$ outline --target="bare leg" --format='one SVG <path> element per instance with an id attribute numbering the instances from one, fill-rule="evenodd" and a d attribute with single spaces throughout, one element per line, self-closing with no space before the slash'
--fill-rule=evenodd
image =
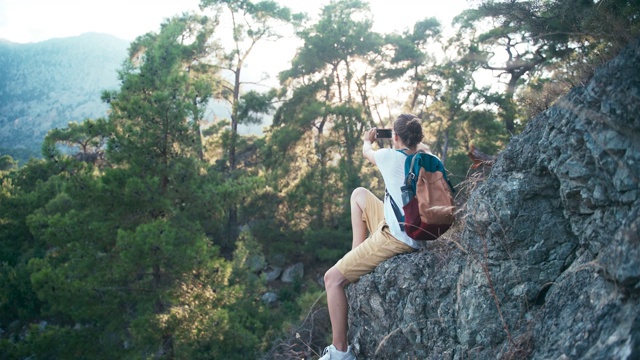
<path id="1" fill-rule="evenodd" d="M 327 300 L 333 336 L 332 342 L 336 349 L 340 351 L 346 351 L 348 347 L 347 328 L 348 330 L 348 305 L 345 288 L 351 282 L 334 266 L 327 271 L 324 277 Z M 352 236 L 352 250 L 364 242 L 368 233 L 367 225 L 363 218 L 363 214 L 366 204 L 366 200 L 369 192 L 366 188 L 358 187 L 352 193 L 350 202 L 351 208 Z"/>
<path id="2" fill-rule="evenodd" d="M 367 189 L 360 187 L 355 189 L 352 193 L 350 202 L 351 210 L 352 234 L 353 234 L 352 243 L 352 249 L 355 248 L 365 240 L 367 235 L 367 228 L 366 223 L 362 220 L 363 210 L 366 204 Z"/>
<path id="3" fill-rule="evenodd" d="M 327 295 L 327 300 L 333 336 L 333 344 L 335 348 L 341 351 L 346 351 L 348 347 L 347 331 L 348 313 L 348 306 L 345 287 L 350 283 L 335 266 L 326 271 L 324 278 Z"/>

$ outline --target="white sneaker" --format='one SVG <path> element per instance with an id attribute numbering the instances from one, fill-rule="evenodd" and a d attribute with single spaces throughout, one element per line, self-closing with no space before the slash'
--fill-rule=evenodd
<path id="1" fill-rule="evenodd" d="M 348 347 L 346 352 L 339 351 L 333 346 L 335 345 L 330 345 L 323 350 L 323 356 L 318 360 L 356 360 L 356 357 L 350 345 Z"/>

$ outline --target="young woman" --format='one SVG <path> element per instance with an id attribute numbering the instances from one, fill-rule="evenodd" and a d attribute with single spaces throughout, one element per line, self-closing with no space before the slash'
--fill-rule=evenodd
<path id="1" fill-rule="evenodd" d="M 414 153 L 420 149 L 430 152 L 422 142 L 423 134 L 420 119 L 411 114 L 402 114 L 394 121 L 392 137 L 394 149 L 384 149 L 374 150 L 372 146 L 376 132 L 375 128 L 366 131 L 363 137 L 363 156 L 379 169 L 388 193 L 383 202 L 365 188 L 356 188 L 351 195 L 351 218 L 353 235 L 352 248 L 347 254 L 325 273 L 324 278 L 333 336 L 333 343 L 326 348 L 320 360 L 351 360 L 356 358 L 347 338 L 347 315 L 348 305 L 345 290 L 346 286 L 357 281 L 364 275 L 373 271 L 379 263 L 396 255 L 413 251 L 420 246 L 401 229 L 388 197 L 391 196 L 402 212 L 401 187 L 405 179 L 404 168 L 406 156 Z"/>

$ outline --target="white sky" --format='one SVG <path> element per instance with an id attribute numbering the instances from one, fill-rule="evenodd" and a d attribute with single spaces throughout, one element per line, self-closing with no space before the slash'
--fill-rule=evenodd
<path id="1" fill-rule="evenodd" d="M 186 12 L 197 11 L 200 0 L 0 0 L 0 38 L 18 43 L 26 43 L 37 42 L 53 38 L 77 36 L 89 32 L 94 32 L 110 34 L 122 39 L 131 41 L 142 34 L 159 31 L 160 25 L 166 18 Z M 374 19 L 374 31 L 385 33 L 405 30 L 412 27 L 416 21 L 435 16 L 447 29 L 453 17 L 469 6 L 465 0 L 405 0 L 368 0 Z M 290 60 L 294 57 L 296 48 L 300 43 L 293 39 L 283 39 L 277 43 L 261 44 L 255 49 L 246 64 L 245 75 L 251 74 L 251 78 L 258 79 L 265 73 L 270 74 L 270 79 L 262 83 L 273 87 L 275 80 L 273 75 L 287 68 Z M 328 4 L 331 0 L 275 0 L 281 5 L 290 7 L 294 12 L 306 12 L 312 19 L 318 16 L 323 5 Z"/>
<path id="2" fill-rule="evenodd" d="M 142 34 L 159 31 L 160 25 L 166 18 L 186 12 L 197 11 L 200 0 L 0 0 L 0 38 L 18 43 L 31 43 L 56 38 L 77 36 L 89 32 L 110 34 L 122 39 L 131 41 Z M 418 21 L 430 17 L 436 17 L 446 29 L 450 27 L 451 19 L 470 6 L 466 0 L 368 0 L 374 19 L 374 31 L 382 33 L 400 32 L 410 28 Z M 243 75 L 244 81 L 255 81 L 260 84 L 250 86 L 259 89 L 277 86 L 277 74 L 289 67 L 300 40 L 284 38 L 276 43 L 260 44 L 255 48 L 245 64 Z M 318 16 L 323 5 L 330 3 L 330 0 L 274 0 L 281 5 L 289 7 L 295 12 L 305 12 L 314 19 Z"/>
<path id="3" fill-rule="evenodd" d="M 97 32 L 111 34 L 126 40 L 131 40 L 150 31 L 158 31 L 161 23 L 165 18 L 198 8 L 199 0 L 0 0 L 0 38 L 19 43 L 36 42 L 52 38 L 75 36 L 88 32 Z M 369 0 L 374 17 L 375 30 L 381 32 L 390 32 L 396 30 L 403 30 L 413 25 L 416 21 L 429 17 L 437 17 L 445 26 L 450 23 L 451 18 L 468 6 L 467 0 Z M 317 16 L 322 5 L 329 3 L 329 0 L 275 0 L 280 4 L 289 7 L 293 10 L 306 12 L 311 16 Z"/>

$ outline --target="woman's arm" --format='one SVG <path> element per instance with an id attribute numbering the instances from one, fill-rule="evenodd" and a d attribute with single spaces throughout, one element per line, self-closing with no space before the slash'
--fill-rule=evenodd
<path id="1" fill-rule="evenodd" d="M 363 136 L 363 143 L 362 152 L 364 157 L 368 160 L 374 165 L 376 165 L 375 156 L 375 150 L 373 149 L 372 142 L 375 140 L 376 128 L 373 128 L 366 131 Z"/>

